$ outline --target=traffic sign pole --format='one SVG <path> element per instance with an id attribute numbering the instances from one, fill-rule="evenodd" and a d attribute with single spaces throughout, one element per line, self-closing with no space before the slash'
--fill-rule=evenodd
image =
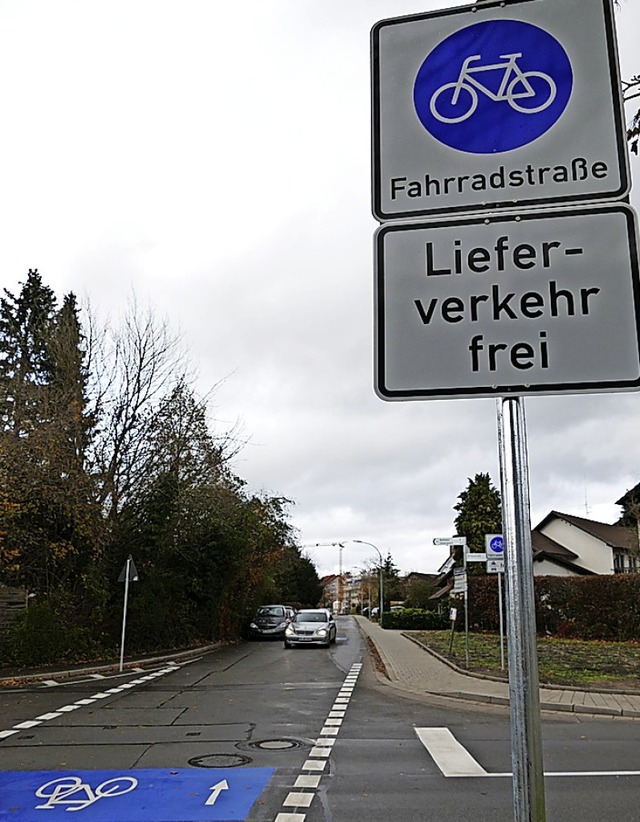
<path id="1" fill-rule="evenodd" d="M 535 609 L 529 497 L 529 479 L 524 401 L 520 396 L 497 401 L 498 435 L 501 467 L 503 526 L 506 549 L 506 571 L 509 677 L 514 813 L 514 822 L 546 822 L 545 801 L 535 617 Z"/>

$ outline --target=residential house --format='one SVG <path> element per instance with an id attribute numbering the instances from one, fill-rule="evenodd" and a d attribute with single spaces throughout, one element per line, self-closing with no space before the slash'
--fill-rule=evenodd
<path id="1" fill-rule="evenodd" d="M 552 510 L 531 532 L 534 576 L 565 576 L 602 575 L 640 572 L 640 545 L 638 523 L 629 513 L 640 508 L 640 486 L 635 487 L 617 502 L 625 508 L 625 514 L 616 524 L 609 524 Z M 454 560 L 451 554 L 439 569 L 436 592 L 431 600 L 445 599 L 452 589 Z"/>
<path id="2" fill-rule="evenodd" d="M 640 570 L 638 533 L 636 529 L 617 524 L 612 525 L 552 510 L 536 527 L 532 533 L 533 564 L 534 576 L 553 575 L 569 576 L 595 574 L 631 573 Z"/>

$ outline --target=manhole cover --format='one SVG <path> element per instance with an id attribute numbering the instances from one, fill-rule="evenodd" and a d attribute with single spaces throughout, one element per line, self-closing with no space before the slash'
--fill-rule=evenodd
<path id="1" fill-rule="evenodd" d="M 250 757 L 239 754 L 212 754 L 192 758 L 188 760 L 188 764 L 196 767 L 209 768 L 224 768 L 239 767 L 248 764 L 253 760 Z"/>
<path id="2" fill-rule="evenodd" d="M 305 746 L 304 741 L 288 738 L 274 739 L 258 740 L 245 743 L 239 743 L 236 747 L 243 749 L 256 749 L 275 752 L 289 750 Z"/>

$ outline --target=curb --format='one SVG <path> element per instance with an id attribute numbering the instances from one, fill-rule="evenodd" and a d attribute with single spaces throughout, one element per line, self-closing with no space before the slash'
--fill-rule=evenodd
<path id="1" fill-rule="evenodd" d="M 440 698 L 467 701 L 482 704 L 490 704 L 507 708 L 511 705 L 509 697 L 498 696 L 474 692 L 448 691 L 447 692 L 426 690 L 420 691 L 404 686 L 401 681 L 391 677 L 387 672 L 394 668 L 385 657 L 382 649 L 377 645 L 373 636 L 359 626 L 360 633 L 374 645 L 385 666 L 386 677 L 374 668 L 374 673 L 379 683 L 416 696 L 432 696 Z M 636 719 L 640 718 L 640 710 L 626 709 L 619 707 L 592 706 L 569 703 L 546 702 L 541 697 L 539 710 L 547 712 L 582 714 Z M 457 666 L 402 631 L 403 636 L 439 661 L 458 673 L 473 679 L 495 681 L 508 685 L 508 680 L 479 674 L 473 674 Z M 551 690 L 562 691 L 570 690 L 595 693 L 611 694 L 609 691 L 597 691 L 589 689 L 555 687 L 544 685 Z M 634 695 L 634 692 L 620 692 L 615 693 Z"/>
<path id="2" fill-rule="evenodd" d="M 401 632 L 403 636 L 456 672 L 473 678 L 498 682 L 508 684 L 508 676 L 504 678 L 476 672 L 470 671 L 457 665 L 448 659 L 432 649 L 427 647 L 405 632 Z M 640 696 L 640 690 L 617 690 L 613 691 L 600 688 L 589 688 L 582 686 L 566 686 L 549 683 L 543 683 L 539 686 L 545 690 L 568 691 L 568 690 L 586 693 L 595 693 L 609 695 L 613 693 L 619 695 L 636 696 Z"/>
<path id="3" fill-rule="evenodd" d="M 89 665 L 85 667 L 45 672 L 41 671 L 0 677 L 0 687 L 10 685 L 12 686 L 51 679 L 62 680 L 68 679 L 81 675 L 119 671 L 119 660 L 98 665 Z M 123 666 L 123 672 L 144 665 L 154 664 L 178 660 L 184 660 L 210 653 L 222 647 L 224 643 L 213 643 L 208 645 L 152 657 L 146 657 L 133 660 L 125 660 Z"/>

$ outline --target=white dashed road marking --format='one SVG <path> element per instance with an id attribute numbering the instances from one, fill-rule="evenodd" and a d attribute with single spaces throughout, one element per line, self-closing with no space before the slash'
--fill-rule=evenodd
<path id="1" fill-rule="evenodd" d="M 335 742 L 335 738 L 338 734 L 351 696 L 362 667 L 362 663 L 357 663 L 352 666 L 326 719 L 320 734 L 301 769 L 302 773 L 298 776 L 293 786 L 296 789 L 310 789 L 290 791 L 283 803 L 283 808 L 309 808 L 320 784 L 322 775 Z M 306 817 L 305 813 L 283 811 L 276 815 L 274 822 L 305 822 Z"/>
<path id="2" fill-rule="evenodd" d="M 141 685 L 158 677 L 178 670 L 180 666 L 173 663 L 166 667 L 132 681 L 85 698 L 80 699 L 73 703 L 61 707 L 54 711 L 43 714 L 32 720 L 27 720 L 15 725 L 10 729 L 0 731 L 0 740 L 5 739 L 25 729 L 29 729 L 49 720 L 54 719 L 100 700 L 119 693 L 123 693 L 136 686 Z"/>

